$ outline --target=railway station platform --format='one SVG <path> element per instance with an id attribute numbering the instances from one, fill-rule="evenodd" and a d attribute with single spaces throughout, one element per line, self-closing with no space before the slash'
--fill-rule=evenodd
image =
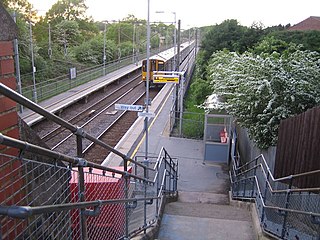
<path id="1" fill-rule="evenodd" d="M 193 140 L 181 138 L 170 137 L 168 128 L 169 114 L 173 101 L 173 85 L 168 84 L 163 87 L 160 93 L 152 102 L 150 110 L 155 112 L 155 118 L 149 120 L 148 156 L 151 157 L 157 156 L 163 146 L 172 158 L 178 159 L 179 163 L 178 198 L 177 202 L 168 203 L 165 207 L 164 213 L 159 231 L 158 239 L 165 240 L 189 240 L 199 239 L 204 240 L 221 239 L 241 239 L 246 240 L 257 239 L 257 235 L 251 215 L 251 212 L 246 208 L 240 207 L 235 204 L 230 204 L 229 195 L 229 181 L 228 166 L 224 164 L 211 162 L 204 162 L 204 143 L 200 140 Z M 143 118 L 140 117 L 115 148 L 131 157 L 145 155 L 145 141 L 143 137 Z M 121 160 L 110 154 L 103 163 L 108 166 L 115 166 L 120 164 Z M 133 239 L 141 239 L 141 235 Z"/>
<path id="2" fill-rule="evenodd" d="M 90 94 L 103 88 L 115 81 L 141 68 L 141 61 L 139 61 L 137 65 L 135 64 L 131 64 L 114 71 L 106 74 L 106 75 L 71 89 L 46 100 L 42 101 L 37 105 L 39 105 L 48 111 L 52 113 L 56 113 L 86 97 Z M 40 121 L 42 119 L 42 115 L 36 114 L 31 110 L 25 108 L 23 112 L 19 115 L 29 126 Z"/>

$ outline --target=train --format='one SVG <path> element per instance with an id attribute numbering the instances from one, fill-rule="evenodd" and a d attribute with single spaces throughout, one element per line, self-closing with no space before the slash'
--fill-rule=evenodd
<path id="1" fill-rule="evenodd" d="M 156 71 L 174 71 L 174 49 L 173 47 L 165 51 L 155 55 L 149 58 L 150 65 L 149 78 L 149 86 L 156 86 L 164 84 L 162 83 L 154 83 L 153 80 L 153 72 Z M 194 41 L 190 41 L 192 42 L 186 42 L 180 45 L 180 63 L 184 61 L 192 51 L 195 45 Z M 146 85 L 147 75 L 147 59 L 142 60 L 142 79 L 145 83 Z"/>

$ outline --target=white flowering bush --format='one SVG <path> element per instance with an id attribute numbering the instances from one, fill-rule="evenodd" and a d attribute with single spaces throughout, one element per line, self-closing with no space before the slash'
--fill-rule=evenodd
<path id="1" fill-rule="evenodd" d="M 255 141 L 258 147 L 265 148 L 276 145 L 279 125 L 281 120 L 300 113 L 320 103 L 320 53 L 314 52 L 297 50 L 291 53 L 285 53 L 281 54 L 277 53 L 256 55 L 249 52 L 240 55 L 234 52 L 218 51 L 213 54 L 208 67 L 210 83 L 215 91 L 212 93 L 220 99 L 219 104 L 214 105 L 220 108 L 224 108 L 227 112 L 235 117 L 240 125 L 248 129 L 250 137 Z"/>

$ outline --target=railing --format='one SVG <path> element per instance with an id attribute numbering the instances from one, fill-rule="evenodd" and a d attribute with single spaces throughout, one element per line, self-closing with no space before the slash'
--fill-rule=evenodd
<path id="1" fill-rule="evenodd" d="M 185 138 L 193 139 L 202 140 L 204 135 L 204 122 L 205 114 L 203 113 L 183 112 L 182 115 L 182 119 L 180 122 L 180 112 L 174 111 L 175 107 L 174 105 L 173 105 L 170 112 L 169 121 L 169 125 L 171 136 Z M 181 124 L 181 128 L 180 128 L 179 124 Z M 181 133 L 179 130 L 181 129 Z"/>
<path id="2" fill-rule="evenodd" d="M 72 157 L 0 134 L 0 144 L 20 149 L 20 156 L 16 157 L 0 154 L 0 218 L 1 224 L 0 239 L 127 239 L 149 228 L 160 219 L 159 216 L 161 204 L 167 196 L 176 193 L 178 163 L 171 158 L 163 148 L 153 167 L 149 167 L 153 163 L 141 163 L 130 158 L 101 141 L 90 135 L 83 130 L 48 112 L 25 97 L 21 96 L 4 85 L 0 83 L 0 93 L 72 131 L 77 136 L 77 149 L 78 157 Z M 118 155 L 123 158 L 123 166 L 114 168 L 102 166 L 85 160 L 82 156 L 82 138 L 88 139 Z M 142 205 L 143 221 L 136 221 L 142 219 L 133 214 L 138 205 Z M 150 211 L 149 205 L 154 207 L 155 211 Z"/>
<path id="3" fill-rule="evenodd" d="M 262 154 L 254 159 L 240 166 L 240 161 L 235 150 L 236 142 L 236 137 L 233 138 L 231 153 L 232 157 L 230 174 L 232 190 L 232 197 L 235 199 L 241 199 L 254 200 L 262 229 L 268 234 L 281 239 L 320 239 L 320 187 L 312 188 L 298 188 L 296 183 L 298 179 L 303 177 L 305 179 L 312 178 L 319 179 L 320 175 L 320 170 L 313 171 L 305 173 L 293 175 L 275 179 L 270 170 L 266 161 Z"/>

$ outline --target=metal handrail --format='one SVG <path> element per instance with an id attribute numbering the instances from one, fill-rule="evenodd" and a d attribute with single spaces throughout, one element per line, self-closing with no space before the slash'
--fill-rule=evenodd
<path id="1" fill-rule="evenodd" d="M 272 180 L 272 181 L 276 182 L 280 181 L 289 180 L 300 177 L 320 173 L 320 170 L 315 170 L 307 172 L 296 174 L 294 174 L 286 176 L 279 178 L 274 178 L 274 177 L 265 159 L 263 154 L 260 154 L 252 160 L 239 167 L 240 168 L 235 167 L 234 169 L 235 171 L 239 171 L 244 168 L 248 166 L 250 164 L 256 161 L 260 158 L 262 158 L 262 162 L 266 167 L 267 171 L 269 174 Z M 236 164 L 233 165 L 236 166 Z"/>
<path id="2" fill-rule="evenodd" d="M 246 170 L 237 175 L 238 174 L 234 174 L 234 175 L 236 178 L 249 172 L 260 167 L 266 180 L 268 184 L 269 189 L 271 192 L 272 193 L 288 193 L 288 189 L 284 190 L 274 190 L 271 185 L 270 183 L 271 182 L 267 180 L 267 176 L 264 169 L 262 164 L 260 163 Z M 305 188 L 299 189 L 301 188 L 290 189 L 290 192 L 303 192 L 316 191 L 320 191 L 320 187 L 318 188 Z M 293 180 L 294 176 L 301 177 L 301 176 L 312 175 L 318 173 L 320 173 L 320 170 L 314 170 L 316 171 L 311 171 L 306 174 L 305 173 L 301 174 L 290 175 L 289 177 L 293 176 L 292 177 Z M 240 182 L 253 177 L 251 177 L 245 178 L 235 181 L 234 182 L 230 176 L 231 182 L 231 183 L 235 183 Z M 291 179 L 292 178 L 284 177 L 283 178 L 279 178 L 274 181 L 274 182 Z"/>
<path id="3" fill-rule="evenodd" d="M 265 202 L 262 196 L 262 193 L 260 189 L 258 181 L 256 176 L 251 176 L 253 177 L 250 177 L 236 181 L 232 181 L 232 178 L 231 180 L 231 184 L 236 183 L 250 179 L 254 179 L 257 187 L 258 189 L 258 193 L 259 197 L 261 200 L 263 207 L 267 208 L 272 209 L 291 212 L 296 213 L 320 217 L 320 213 L 309 212 L 305 211 L 301 211 L 293 209 L 283 208 L 269 205 L 265 204 Z M 302 189 L 288 189 L 284 190 L 280 190 L 271 192 L 274 193 L 280 193 L 297 192 L 304 192 L 302 191 L 298 191 Z M 310 190 L 320 191 L 320 188 L 313 188 Z M 237 196 L 237 197 L 234 198 L 242 198 Z M 305 190 L 304 188 L 303 190 Z"/>
<path id="4" fill-rule="evenodd" d="M 232 189 L 232 194 L 234 199 L 255 199 L 255 202 L 259 210 L 257 210 L 261 215 L 260 223 L 264 232 L 270 235 L 284 238 L 285 232 L 287 231 L 286 224 L 288 214 L 295 214 L 304 215 L 311 218 L 311 221 L 320 224 L 320 213 L 314 211 L 292 208 L 289 201 L 290 196 L 301 196 L 299 195 L 291 195 L 291 193 L 299 193 L 308 192 L 308 193 L 320 191 L 320 187 L 312 188 L 292 188 L 292 181 L 297 178 L 304 176 L 309 176 L 320 173 L 320 170 L 316 170 L 303 173 L 295 174 L 279 178 L 274 178 L 266 161 L 263 155 L 261 154 L 242 166 L 238 167 L 237 168 L 235 155 L 231 154 L 232 167 L 229 173 Z M 281 215 L 284 216 L 280 233 L 274 232 L 274 230 L 270 228 L 270 224 L 266 224 L 264 221 L 265 217 L 265 213 L 267 209 L 272 210 Z M 282 196 L 285 198 L 284 207 L 266 204 L 267 199 L 270 203 L 274 203 L 272 199 L 273 196 Z M 273 183 L 280 182 L 286 180 L 290 180 L 287 188 L 278 190 L 273 188 Z M 250 189 L 246 188 L 246 183 L 250 183 Z M 260 169 L 261 173 L 257 175 L 257 169 Z M 260 185 L 262 181 L 266 183 L 264 185 Z M 237 190 L 237 186 L 241 186 L 241 188 Z M 268 200 L 265 196 L 271 196 Z M 264 187 L 263 192 L 260 186 Z M 258 179 L 258 175 L 262 179 Z M 261 162 L 258 162 L 259 158 Z"/>
<path id="5" fill-rule="evenodd" d="M 0 215 L 6 216 L 14 218 L 24 219 L 28 217 L 45 213 L 49 213 L 77 209 L 84 209 L 90 207 L 100 207 L 103 205 L 111 204 L 128 203 L 133 203 L 139 201 L 151 200 L 156 199 L 161 197 L 156 197 L 137 198 L 119 199 L 114 199 L 102 200 L 90 201 L 74 203 L 59 204 L 51 205 L 45 205 L 36 207 L 26 206 L 0 206 Z"/>
<path id="6" fill-rule="evenodd" d="M 154 184 L 154 182 L 145 178 L 132 174 L 128 172 L 119 170 L 112 168 L 104 166 L 88 161 L 83 158 L 75 157 L 71 157 L 67 155 L 40 147 L 29 143 L 6 136 L 0 133 L 0 144 L 6 145 L 12 147 L 17 148 L 21 150 L 25 150 L 33 153 L 42 155 L 53 158 L 57 160 L 59 160 L 67 162 L 76 166 L 89 167 L 90 167 L 102 170 L 119 174 L 123 176 L 126 176 L 134 178 L 152 185 Z"/>

